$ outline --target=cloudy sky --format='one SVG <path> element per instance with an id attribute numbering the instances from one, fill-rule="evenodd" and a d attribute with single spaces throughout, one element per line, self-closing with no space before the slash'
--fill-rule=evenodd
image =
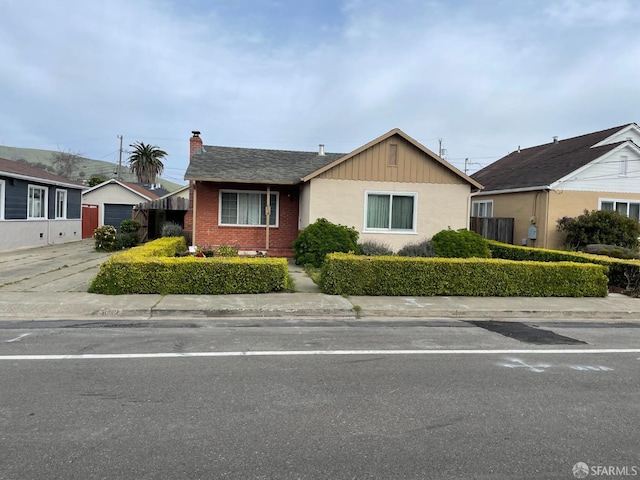
<path id="1" fill-rule="evenodd" d="M 92 158 L 118 162 L 119 134 L 124 136 L 125 147 L 136 141 L 154 144 L 167 151 L 164 177 L 181 183 L 188 163 L 188 141 L 191 130 L 201 130 L 204 144 L 312 151 L 322 142 L 328 152 L 348 152 L 397 127 L 437 153 L 441 140 L 446 159 L 462 170 L 468 157 L 470 173 L 518 148 L 549 142 L 555 134 L 562 139 L 640 120 L 640 10 L 633 0 L 83 0 L 0 0 L 2 23 L 0 30 L 0 145 L 70 151 Z"/>

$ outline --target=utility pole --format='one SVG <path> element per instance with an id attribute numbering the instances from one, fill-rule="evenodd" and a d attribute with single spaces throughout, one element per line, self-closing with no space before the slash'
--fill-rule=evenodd
<path id="1" fill-rule="evenodd" d="M 438 153 L 439 157 L 442 157 L 442 143 L 443 139 L 441 138 L 438 139 L 439 143 L 439 149 Z"/>
<path id="2" fill-rule="evenodd" d="M 119 152 L 119 160 L 117 174 L 117 180 L 122 180 L 121 175 L 122 162 L 123 146 L 123 136 L 118 134 L 117 139 L 118 137 L 120 141 Z"/>

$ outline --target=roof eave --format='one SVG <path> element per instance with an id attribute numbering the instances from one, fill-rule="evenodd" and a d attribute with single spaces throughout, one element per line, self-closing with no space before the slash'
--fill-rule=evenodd
<path id="1" fill-rule="evenodd" d="M 28 181 L 32 181 L 41 183 L 45 183 L 49 185 L 60 186 L 71 188 L 81 189 L 82 190 L 88 188 L 82 185 L 63 182 L 37 177 L 26 175 L 19 174 L 11 172 L 0 171 L 0 175 Z"/>
<path id="2" fill-rule="evenodd" d="M 185 180 L 192 181 L 208 182 L 217 183 L 227 183 L 250 184 L 273 185 L 296 185 L 302 182 L 299 180 L 278 180 L 256 179 L 246 179 L 224 178 L 196 177 L 185 176 Z"/>
<path id="3" fill-rule="evenodd" d="M 472 193 L 472 196 L 483 196 L 497 194 L 520 193 L 533 191 L 546 190 L 550 190 L 552 189 L 551 185 L 542 185 L 544 186 L 539 186 L 516 188 L 511 189 L 493 190 L 488 190 L 490 191 L 485 190 L 478 192 Z"/>

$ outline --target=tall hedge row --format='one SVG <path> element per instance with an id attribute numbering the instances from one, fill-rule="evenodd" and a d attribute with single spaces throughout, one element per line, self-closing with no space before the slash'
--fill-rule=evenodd
<path id="1" fill-rule="evenodd" d="M 603 266 L 565 262 L 550 263 L 538 262 L 519 262 L 491 259 L 464 259 L 385 257 L 368 257 L 336 253 L 327 255 L 321 274 L 321 283 L 326 293 L 346 295 L 431 296 L 447 295 L 456 296 L 531 296 L 602 297 L 607 295 L 607 277 Z"/>
<path id="2" fill-rule="evenodd" d="M 589 263 L 607 266 L 608 284 L 626 289 L 636 288 L 636 284 L 640 276 L 640 261 L 619 259 L 602 255 L 589 254 L 580 252 L 562 251 L 528 247 L 517 246 L 489 240 L 488 245 L 493 258 L 497 258 L 520 261 L 557 262 L 567 261 L 581 263 Z"/>

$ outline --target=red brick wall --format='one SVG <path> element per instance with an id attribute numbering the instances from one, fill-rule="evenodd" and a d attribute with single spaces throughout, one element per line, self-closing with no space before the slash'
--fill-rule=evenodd
<path id="1" fill-rule="evenodd" d="M 197 182 L 195 206 L 196 210 L 196 221 L 195 244 L 199 246 L 209 245 L 215 247 L 222 245 L 232 245 L 241 250 L 264 250 L 266 245 L 266 230 L 264 226 L 259 227 L 247 226 L 240 227 L 219 225 L 218 212 L 219 193 L 220 189 L 246 190 L 266 192 L 266 186 L 234 184 L 219 184 L 208 182 Z M 298 193 L 298 187 L 285 187 L 275 186 L 270 189 L 272 193 L 279 192 L 278 227 L 269 227 L 269 254 L 273 256 L 292 256 L 293 252 L 289 249 L 298 234 L 298 218 L 299 214 Z M 192 222 L 193 188 L 190 188 L 190 209 L 185 218 L 185 231 L 192 231 Z"/>

